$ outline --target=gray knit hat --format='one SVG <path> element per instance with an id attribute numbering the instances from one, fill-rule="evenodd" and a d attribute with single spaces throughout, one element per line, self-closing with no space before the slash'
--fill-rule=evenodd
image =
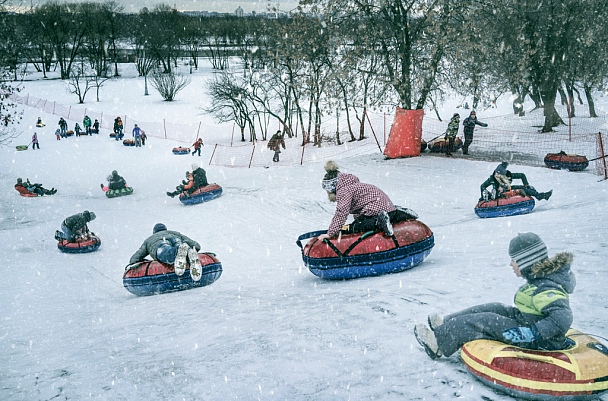
<path id="1" fill-rule="evenodd" d="M 506 175 L 507 171 L 507 168 L 509 163 L 505 161 L 502 162 L 502 163 L 495 168 L 494 173 L 497 173 L 501 175 Z"/>
<path id="2" fill-rule="evenodd" d="M 521 233 L 510 241 L 509 248 L 509 255 L 517 264 L 520 270 L 523 274 L 535 264 L 548 259 L 548 253 L 546 245 L 538 235 L 530 232 L 528 233 Z"/>

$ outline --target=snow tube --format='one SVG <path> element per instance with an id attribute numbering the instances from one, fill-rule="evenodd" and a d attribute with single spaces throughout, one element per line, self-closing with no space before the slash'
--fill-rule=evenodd
<path id="1" fill-rule="evenodd" d="M 36 127 L 37 127 L 41 128 L 45 126 L 45 124 L 43 123 L 36 123 Z"/>
<path id="2" fill-rule="evenodd" d="M 79 240 L 75 242 L 69 242 L 66 240 L 62 240 L 58 242 L 57 246 L 60 251 L 66 253 L 88 253 L 96 251 L 101 245 L 101 241 L 99 237 L 92 235 L 90 239 L 84 240 Z"/>
<path id="3" fill-rule="evenodd" d="M 134 295 L 145 296 L 190 289 L 209 285 L 219 279 L 222 273 L 222 266 L 219 260 L 211 253 L 199 253 L 199 258 L 202 268 L 202 277 L 198 282 L 191 279 L 189 266 L 181 277 L 175 274 L 173 265 L 164 264 L 157 261 L 146 261 L 133 265 L 130 269 L 126 270 L 123 276 L 123 284 L 126 289 Z"/>
<path id="4" fill-rule="evenodd" d="M 563 151 L 559 153 L 550 153 L 545 156 L 544 162 L 549 168 L 554 169 L 566 169 L 570 171 L 580 171 L 584 170 L 588 167 L 589 163 L 587 157 L 581 155 L 571 154 L 567 154 Z"/>
<path id="5" fill-rule="evenodd" d="M 190 148 L 184 147 L 176 147 L 172 149 L 173 154 L 179 155 L 183 155 L 191 153 L 190 152 Z"/>
<path id="6" fill-rule="evenodd" d="M 179 196 L 179 200 L 186 205 L 190 205 L 197 204 L 209 201 L 219 197 L 222 193 L 222 187 L 217 184 L 213 183 L 206 186 L 201 187 L 194 192 L 190 196 L 186 192 L 182 192 Z"/>
<path id="7" fill-rule="evenodd" d="M 434 244 L 434 237 L 432 231 L 423 223 L 417 220 L 408 220 L 393 224 L 394 237 L 387 237 L 382 233 L 370 231 L 366 233 L 342 234 L 340 241 L 336 239 L 320 241 L 315 237 L 327 231 L 320 231 L 308 233 L 301 235 L 296 242 L 302 249 L 302 257 L 305 264 L 313 274 L 324 279 L 348 279 L 380 275 L 404 271 L 420 264 L 429 254 Z M 301 241 L 310 238 L 314 238 L 303 247 Z"/>
<path id="8" fill-rule="evenodd" d="M 420 156 L 420 145 L 422 133 L 422 125 L 424 114 L 424 109 L 410 110 L 406 110 L 396 106 L 395 116 L 391 126 L 387 143 L 383 153 L 389 158 L 408 157 L 413 157 Z"/>
<path id="9" fill-rule="evenodd" d="M 566 335 L 576 344 L 567 350 L 553 351 L 538 351 L 525 349 L 491 340 L 476 340 L 465 344 L 461 350 L 461 359 L 470 372 L 485 384 L 519 399 L 542 400 L 579 400 L 598 399 L 598 395 L 608 390 L 608 348 L 592 337 L 572 329 Z"/>
<path id="10" fill-rule="evenodd" d="M 428 149 L 433 153 L 444 153 L 447 151 L 447 147 L 448 141 L 443 138 L 437 139 L 428 143 Z M 462 148 L 463 143 L 461 139 L 457 137 L 454 142 L 454 147 L 453 151 L 456 151 Z"/>
<path id="11" fill-rule="evenodd" d="M 123 145 L 126 146 L 135 146 L 135 141 L 132 139 L 125 139 L 127 140 L 123 140 Z"/>
<path id="12" fill-rule="evenodd" d="M 529 213 L 533 210 L 535 203 L 534 199 L 528 196 L 521 196 L 515 191 L 510 191 L 505 193 L 505 197 L 487 201 L 482 200 L 478 202 L 474 210 L 476 215 L 482 218 L 489 218 L 511 216 Z"/>
<path id="13" fill-rule="evenodd" d="M 72 130 L 67 130 L 65 134 L 67 136 L 72 136 L 74 135 L 74 131 Z"/>
<path id="14" fill-rule="evenodd" d="M 29 145 L 17 145 L 16 148 L 17 151 L 23 151 L 28 149 L 29 147 Z"/>
<path id="15" fill-rule="evenodd" d="M 133 188 L 131 187 L 120 188 L 122 189 L 113 190 L 109 190 L 105 192 L 106 197 L 111 198 L 129 195 L 133 193 Z"/>
<path id="16" fill-rule="evenodd" d="M 20 185 L 14 185 L 15 189 L 18 191 L 21 196 L 26 197 L 38 197 L 39 195 L 35 193 L 33 193 L 29 191 L 24 187 Z"/>

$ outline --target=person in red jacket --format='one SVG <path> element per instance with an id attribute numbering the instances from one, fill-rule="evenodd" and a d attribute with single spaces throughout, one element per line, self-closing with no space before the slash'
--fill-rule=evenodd
<path id="1" fill-rule="evenodd" d="M 201 148 L 203 145 L 203 143 L 202 138 L 198 138 L 198 140 L 193 143 L 194 150 L 192 153 L 193 157 L 198 151 L 198 156 L 201 156 Z"/>

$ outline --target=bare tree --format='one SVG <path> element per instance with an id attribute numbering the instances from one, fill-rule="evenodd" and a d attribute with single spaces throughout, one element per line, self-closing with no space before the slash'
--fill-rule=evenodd
<path id="1" fill-rule="evenodd" d="M 0 146 L 7 146 L 19 133 L 14 127 L 22 118 L 23 111 L 19 112 L 17 110 L 17 103 L 13 100 L 12 96 L 20 91 L 20 88 L 14 85 L 10 81 L 11 72 L 3 67 L 0 71 Z"/>
<path id="2" fill-rule="evenodd" d="M 70 93 L 74 93 L 78 96 L 80 104 L 84 103 L 85 98 L 88 91 L 96 85 L 94 77 L 90 77 L 85 74 L 83 68 L 79 67 L 74 71 L 70 72 L 70 78 L 68 82 Z"/>
<path id="3" fill-rule="evenodd" d="M 152 73 L 151 82 L 152 86 L 157 89 L 165 101 L 173 101 L 178 92 L 187 86 L 191 82 L 190 78 L 185 76 L 178 72 L 173 72 L 164 73 L 156 70 Z"/>

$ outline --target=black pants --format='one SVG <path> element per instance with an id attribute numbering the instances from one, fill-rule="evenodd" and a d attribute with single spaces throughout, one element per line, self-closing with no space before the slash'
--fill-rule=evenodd
<path id="1" fill-rule="evenodd" d="M 448 135 L 448 140 L 446 154 L 449 155 L 453 152 L 455 140 L 455 137 L 449 136 Z"/>
<path id="2" fill-rule="evenodd" d="M 199 148 L 194 150 L 192 153 L 193 157 L 195 154 L 196 153 L 198 153 L 198 156 L 201 156 L 201 149 L 199 146 Z"/>
<path id="3" fill-rule="evenodd" d="M 347 229 L 341 231 L 344 233 L 351 233 L 364 232 L 376 230 L 381 230 L 381 228 L 377 226 L 377 215 L 371 216 L 360 215 L 353 223 L 349 224 Z M 388 213 L 390 220 L 392 224 L 411 219 L 411 217 L 405 213 L 399 210 L 395 210 Z"/>
<path id="4" fill-rule="evenodd" d="M 33 143 L 32 145 L 32 149 L 40 149 L 39 144 L 40 143 Z"/>
<path id="5" fill-rule="evenodd" d="M 465 134 L 465 140 L 463 146 L 463 154 L 468 154 L 468 149 L 470 145 L 473 141 L 473 134 L 467 135 L 469 134 Z"/>

